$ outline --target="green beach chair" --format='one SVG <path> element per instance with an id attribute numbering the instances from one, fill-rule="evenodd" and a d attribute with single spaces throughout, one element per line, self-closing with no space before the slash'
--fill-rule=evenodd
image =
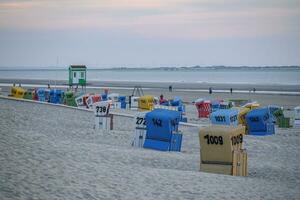
<path id="1" fill-rule="evenodd" d="M 74 93 L 71 91 L 69 91 L 65 93 L 64 99 L 64 103 L 69 106 L 77 107 L 77 105 L 75 99 Z"/>
<path id="2" fill-rule="evenodd" d="M 276 119 L 276 124 L 279 124 L 279 120 L 282 118 L 284 118 L 283 110 L 281 109 L 276 110 L 273 114 L 273 115 Z"/>
<path id="3" fill-rule="evenodd" d="M 290 118 L 286 117 L 279 117 L 277 121 L 278 123 L 278 127 L 281 128 L 290 128 L 291 127 L 290 122 Z"/>
<path id="4" fill-rule="evenodd" d="M 35 90 L 31 89 L 29 89 L 25 91 L 23 98 L 26 99 L 33 100 L 33 91 Z"/>

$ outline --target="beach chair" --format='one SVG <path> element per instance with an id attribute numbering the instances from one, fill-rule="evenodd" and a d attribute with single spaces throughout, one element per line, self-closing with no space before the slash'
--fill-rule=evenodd
<path id="1" fill-rule="evenodd" d="M 33 88 L 32 95 L 33 100 L 38 101 L 38 95 L 37 90 L 39 90 L 35 88 L 34 90 Z"/>
<path id="2" fill-rule="evenodd" d="M 83 94 L 75 98 L 75 100 L 77 107 L 84 107 L 88 108 L 87 103 L 86 105 L 86 101 L 90 95 L 93 95 L 91 94 Z"/>
<path id="3" fill-rule="evenodd" d="M 275 129 L 274 122 L 271 116 L 270 110 L 266 107 L 264 108 L 258 108 L 250 111 L 246 116 L 246 120 L 248 128 L 248 134 L 251 135 L 259 135 L 263 136 L 264 135 L 268 135 L 275 134 Z"/>
<path id="4" fill-rule="evenodd" d="M 44 88 L 40 88 L 38 89 L 37 90 L 37 100 L 42 102 L 46 102 L 46 92 Z"/>
<path id="5" fill-rule="evenodd" d="M 220 101 L 218 100 L 212 100 L 211 103 L 211 111 L 212 113 L 220 109 Z"/>
<path id="6" fill-rule="evenodd" d="M 108 100 L 108 96 L 105 92 L 105 94 L 102 94 L 101 97 L 102 101 L 107 101 Z"/>
<path id="7" fill-rule="evenodd" d="M 27 89 L 25 92 L 23 97 L 24 99 L 33 100 L 33 95 L 34 89 Z"/>
<path id="8" fill-rule="evenodd" d="M 133 96 L 129 96 L 129 108 L 132 110 L 138 110 L 139 106 L 139 98 L 141 97 Z"/>
<path id="9" fill-rule="evenodd" d="M 244 126 L 246 130 L 245 129 L 245 134 L 248 134 L 248 129 L 246 120 L 246 116 L 247 114 L 250 110 L 250 108 L 242 107 L 232 107 L 232 109 L 234 109 L 238 110 L 238 124 L 242 125 Z"/>
<path id="10" fill-rule="evenodd" d="M 237 126 L 232 126 L 214 125 L 200 129 L 199 133 L 200 151 L 200 170 L 204 172 L 223 174 L 241 176 L 247 176 L 248 172 L 247 153 L 245 149 L 243 149 L 243 142 L 245 131 L 245 127 L 241 125 Z"/>
<path id="11" fill-rule="evenodd" d="M 243 107 L 232 107 L 232 109 L 234 109 L 238 110 L 238 124 L 240 124 L 244 126 L 246 126 L 246 115 L 250 110 L 249 108 Z"/>
<path id="12" fill-rule="evenodd" d="M 110 93 L 112 94 L 108 94 L 107 99 L 112 102 L 111 107 L 112 108 L 121 108 L 121 103 L 117 100 L 119 100 L 119 94 L 117 93 Z"/>
<path id="13" fill-rule="evenodd" d="M 92 108 L 94 103 L 99 102 L 103 99 L 102 98 L 101 95 L 97 94 L 92 94 L 87 97 L 89 98 L 86 98 L 86 104 L 88 108 Z"/>
<path id="14" fill-rule="evenodd" d="M 295 114 L 294 121 L 295 126 L 296 125 L 300 125 L 300 106 L 298 106 L 294 108 L 294 116 Z"/>
<path id="15" fill-rule="evenodd" d="M 45 101 L 48 102 L 50 101 L 50 89 L 47 88 L 43 90 L 45 90 Z"/>
<path id="16" fill-rule="evenodd" d="M 63 102 L 64 95 L 64 91 L 56 89 L 52 89 L 51 91 L 50 89 L 50 97 L 49 102 L 51 103 L 58 104 L 62 104 Z"/>
<path id="17" fill-rule="evenodd" d="M 68 105 L 69 106 L 77 107 L 77 105 L 75 99 L 75 94 L 71 91 L 67 91 L 64 96 L 64 101 L 63 99 L 64 104 Z"/>
<path id="18" fill-rule="evenodd" d="M 195 105 L 197 109 L 198 113 L 198 117 L 201 118 L 208 118 L 211 112 L 211 102 L 209 100 L 199 99 L 195 101 Z"/>
<path id="19" fill-rule="evenodd" d="M 25 93 L 25 89 L 24 89 L 21 87 L 12 87 L 11 90 L 11 92 L 9 96 L 10 96 L 17 98 L 23 98 Z"/>
<path id="20" fill-rule="evenodd" d="M 173 106 L 178 107 L 183 105 L 183 103 L 181 97 L 176 96 L 170 101 L 170 105 Z"/>
<path id="21" fill-rule="evenodd" d="M 211 112 L 210 119 L 212 124 L 219 125 L 237 126 L 238 124 L 238 110 L 234 109 L 221 109 L 216 111 L 212 113 Z"/>
<path id="22" fill-rule="evenodd" d="M 147 96 L 143 96 L 139 97 L 138 102 L 138 107 L 141 111 L 152 110 L 154 107 L 154 97 L 150 95 L 145 95 Z"/>
<path id="23" fill-rule="evenodd" d="M 290 123 L 290 119 L 291 118 L 287 117 L 282 116 L 284 117 L 279 117 L 277 121 L 279 129 L 280 128 L 290 128 L 291 127 Z"/>
<path id="24" fill-rule="evenodd" d="M 278 109 L 273 112 L 273 116 L 274 116 L 276 120 L 276 124 L 279 124 L 279 119 L 283 117 L 284 117 L 283 109 Z"/>
<path id="25" fill-rule="evenodd" d="M 170 100 L 169 104 L 171 105 L 169 106 L 176 108 L 176 110 L 180 112 L 181 114 L 181 116 L 180 121 L 183 122 L 187 122 L 187 117 L 184 115 L 186 114 L 185 111 L 185 105 L 184 105 L 181 97 L 176 96 L 171 100 Z"/>
<path id="26" fill-rule="evenodd" d="M 164 151 L 181 151 L 182 134 L 178 132 L 178 128 L 180 117 L 180 112 L 176 111 L 161 109 L 156 109 L 146 114 L 146 120 L 147 124 L 146 137 L 143 147 L 146 148 Z"/>
<path id="27" fill-rule="evenodd" d="M 126 109 L 126 103 L 127 105 L 126 100 L 126 96 L 119 96 L 118 101 L 119 102 L 121 106 L 119 107 L 122 109 Z"/>

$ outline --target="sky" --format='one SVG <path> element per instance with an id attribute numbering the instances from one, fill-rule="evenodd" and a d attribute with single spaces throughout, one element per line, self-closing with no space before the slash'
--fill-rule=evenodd
<path id="1" fill-rule="evenodd" d="M 137 0 L 0 0 L 0 66 L 11 67 L 30 67 L 67 66 L 71 64 L 86 64 L 87 66 L 103 68 L 112 67 L 165 67 L 226 65 L 231 66 L 261 66 L 300 65 L 300 0 L 294 0 Z"/>

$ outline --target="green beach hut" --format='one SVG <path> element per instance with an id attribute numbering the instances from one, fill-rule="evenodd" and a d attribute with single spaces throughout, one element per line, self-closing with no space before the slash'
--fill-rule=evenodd
<path id="1" fill-rule="evenodd" d="M 69 85 L 70 87 L 77 86 L 86 86 L 86 69 L 87 69 L 85 65 L 70 65 L 69 68 Z"/>

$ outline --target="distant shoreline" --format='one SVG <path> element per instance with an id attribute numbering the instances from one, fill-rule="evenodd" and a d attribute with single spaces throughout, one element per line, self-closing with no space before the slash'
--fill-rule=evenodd
<path id="1" fill-rule="evenodd" d="M 154 70 L 171 71 L 185 71 L 218 70 L 300 70 L 300 66 L 296 65 L 282 66 L 221 66 L 201 66 L 197 65 L 195 66 L 189 66 L 171 67 L 167 66 L 163 67 L 150 67 L 152 66 L 144 67 L 104 67 L 88 66 L 88 70 L 96 70 L 103 71 L 107 70 L 118 71 L 129 70 L 134 71 L 143 70 L 150 71 Z M 65 66 L 48 66 L 44 67 L 30 66 L 0 66 L 0 71 L 6 71 L 27 70 L 47 70 L 51 71 L 56 70 L 60 70 L 65 71 L 69 69 Z"/>

